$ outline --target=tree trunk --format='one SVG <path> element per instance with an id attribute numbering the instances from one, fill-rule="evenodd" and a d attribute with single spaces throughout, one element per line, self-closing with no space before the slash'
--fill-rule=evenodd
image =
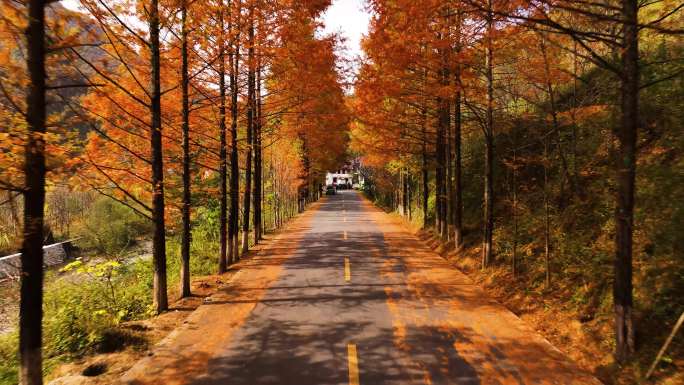
<path id="1" fill-rule="evenodd" d="M 545 285 L 546 289 L 550 288 L 551 283 L 550 260 L 550 220 L 549 203 L 548 180 L 548 168 L 549 158 L 548 160 L 549 135 L 546 135 L 544 139 L 543 180 L 543 194 L 544 216 L 544 252 L 545 274 Z"/>
<path id="2" fill-rule="evenodd" d="M 239 158 L 237 136 L 238 110 L 238 97 L 239 93 L 238 80 L 240 55 L 239 32 L 239 18 L 238 20 L 237 36 L 234 39 L 234 49 L 229 53 L 230 65 L 231 116 L 231 148 L 230 163 L 231 167 L 230 184 L 230 207 L 229 230 L 229 257 L 231 264 L 239 259 L 238 237 L 239 229 L 238 223 L 239 201 Z M 232 33 L 233 27 L 233 13 L 231 8 L 229 7 L 230 12 L 229 17 L 229 29 Z M 234 13 L 239 17 L 239 2 L 238 5 L 238 11 Z"/>
<path id="3" fill-rule="evenodd" d="M 180 289 L 181 297 L 187 297 L 191 295 L 190 278 L 190 254 L 191 232 L 190 213 L 191 207 L 190 166 L 189 127 L 189 98 L 188 91 L 189 87 L 188 64 L 187 42 L 188 34 L 186 22 L 187 16 L 187 4 L 184 0 L 182 5 L 181 14 L 181 46 L 182 66 L 181 70 L 182 82 L 182 138 L 183 160 L 183 195 L 182 218 L 181 268 L 180 275 Z"/>
<path id="4" fill-rule="evenodd" d="M 454 242 L 456 250 L 460 250 L 463 246 L 463 232 L 462 223 L 463 209 L 462 186 L 462 154 L 461 150 L 462 142 L 461 134 L 462 130 L 461 102 L 460 79 L 460 66 L 457 70 L 457 91 L 455 96 L 454 135 L 454 200 L 453 207 L 454 215 L 453 219 L 454 225 Z"/>
<path id="5" fill-rule="evenodd" d="M 152 88 L 151 97 L 151 123 L 152 171 L 153 201 L 152 216 L 154 224 L 153 250 L 154 270 L 154 307 L 156 312 L 160 313 L 168 309 L 165 242 L 165 222 L 164 213 L 165 209 L 164 196 L 163 167 L 162 138 L 161 109 L 160 60 L 159 25 L 159 19 L 158 0 L 151 0 L 149 21 L 150 33 L 151 63 L 151 83 Z"/>
<path id="6" fill-rule="evenodd" d="M 408 187 L 408 169 L 403 167 L 402 174 L 402 214 L 406 217 L 408 217 L 409 212 Z"/>
<path id="7" fill-rule="evenodd" d="M 226 116 L 225 53 L 225 43 L 224 36 L 225 30 L 224 26 L 223 7 L 219 11 L 219 26 L 220 30 L 218 38 L 219 52 L 218 64 L 219 90 L 219 127 L 220 145 L 219 154 L 220 162 L 219 166 L 220 180 L 220 211 L 219 215 L 220 229 L 220 248 L 218 273 L 221 274 L 225 273 L 227 269 L 228 237 L 228 222 L 227 185 L 228 181 L 227 160 L 227 137 Z"/>
<path id="8" fill-rule="evenodd" d="M 242 254 L 248 253 L 249 247 L 250 209 L 252 174 L 252 167 L 253 137 L 255 114 L 255 73 L 254 50 L 254 6 L 251 6 L 249 12 L 249 27 L 248 36 L 249 40 L 248 57 L 248 91 L 247 124 L 247 132 L 246 139 L 247 147 L 245 167 L 245 186 L 243 202 L 242 246 Z"/>
<path id="9" fill-rule="evenodd" d="M 638 108 L 639 99 L 638 36 L 637 18 L 638 8 L 638 0 L 622 0 L 622 12 L 624 20 L 622 50 L 621 99 L 621 125 L 615 129 L 618 142 L 618 152 L 616 162 L 617 202 L 615 215 L 616 227 L 615 247 L 616 251 L 614 266 L 615 274 L 613 287 L 615 318 L 616 346 L 615 357 L 620 362 L 624 362 L 633 354 L 635 347 L 633 317 L 632 282 L 632 248 L 633 216 L 635 189 L 636 155 L 636 143 L 639 117 Z"/>
<path id="10" fill-rule="evenodd" d="M 493 210 L 493 156 L 494 152 L 493 133 L 493 63 L 492 40 L 493 24 L 492 1 L 488 0 L 487 26 L 486 39 L 486 67 L 487 101 L 485 130 L 485 154 L 484 177 L 484 195 L 483 199 L 484 213 L 484 224 L 482 254 L 482 268 L 488 267 L 493 261 L 493 256 L 492 243 L 494 223 Z"/>
<path id="11" fill-rule="evenodd" d="M 412 180 L 412 176 L 408 168 L 406 169 L 407 189 L 407 200 L 408 218 L 411 222 L 413 218 L 412 213 L 413 215 L 412 205 L 411 203 L 413 198 L 412 185 L 413 185 Z"/>
<path id="12" fill-rule="evenodd" d="M 254 164 L 254 192 L 253 196 L 254 204 L 254 235 L 255 243 L 262 239 L 262 191 L 263 186 L 262 179 L 262 156 L 261 133 L 262 124 L 261 107 L 261 74 L 260 59 L 257 57 L 256 86 L 255 106 L 256 112 L 256 121 L 254 126 L 255 130 L 254 135 Z"/>
<path id="13" fill-rule="evenodd" d="M 446 134 L 449 126 L 450 118 L 450 105 L 449 98 L 440 96 L 437 101 L 439 110 L 436 144 L 436 171 L 437 217 L 436 230 L 442 240 L 447 240 L 447 197 L 446 178 L 447 158 L 446 154 L 447 148 L 446 143 L 447 139 Z M 448 58 L 448 49 L 443 49 L 441 53 L 442 63 L 442 68 L 440 72 L 440 81 L 442 85 L 446 85 L 449 79 Z"/>
<path id="14" fill-rule="evenodd" d="M 427 152 L 427 145 L 426 122 L 425 110 L 423 109 L 421 113 L 422 127 L 422 187 L 421 191 L 422 195 L 423 227 L 424 229 L 427 228 L 429 219 L 428 215 L 429 187 L 429 178 Z"/>
<path id="15" fill-rule="evenodd" d="M 30 79 L 27 101 L 27 122 L 28 136 L 25 151 L 25 175 L 23 237 L 21 252 L 21 277 L 19 327 L 20 375 L 21 383 L 25 385 L 42 385 L 42 346 L 43 258 L 43 235 L 45 192 L 45 178 L 46 172 L 44 135 L 46 131 L 46 106 L 45 33 L 45 2 L 41 0 L 29 0 L 28 5 L 29 22 L 26 30 L 27 46 L 27 67 Z"/>
<path id="16" fill-rule="evenodd" d="M 456 90 L 454 100 L 454 140 L 453 144 L 454 162 L 454 191 L 453 214 L 454 236 L 454 245 L 456 250 L 460 250 L 463 246 L 463 240 L 462 217 L 463 213 L 462 190 L 462 156 L 461 152 L 462 138 L 461 91 L 462 93 L 461 72 L 461 65 L 457 62 L 454 73 L 454 78 Z M 456 50 L 459 54 L 461 50 L 460 34 L 461 24 L 461 15 L 459 11 L 457 19 L 457 42 Z"/>
<path id="17" fill-rule="evenodd" d="M 451 130 L 451 119 L 449 119 L 449 123 L 445 128 L 446 133 L 445 144 L 445 203 L 445 228 L 444 230 L 446 234 L 444 239 L 448 241 L 451 240 L 451 229 L 453 224 L 454 208 L 453 204 L 454 202 L 454 196 L 453 173 L 452 163 L 453 137 Z M 449 106 L 449 115 L 451 115 L 451 106 Z"/>
<path id="18" fill-rule="evenodd" d="M 513 128 L 513 153 L 512 162 L 513 166 L 512 173 L 512 218 L 513 222 L 512 259 L 512 273 L 515 278 L 519 272 L 518 265 L 518 224 L 517 207 L 518 203 L 517 190 L 517 148 L 516 150 L 517 143 L 515 133 L 515 128 Z"/>

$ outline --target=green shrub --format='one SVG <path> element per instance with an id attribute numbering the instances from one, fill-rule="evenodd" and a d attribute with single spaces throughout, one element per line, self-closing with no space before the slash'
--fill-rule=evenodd
<path id="1" fill-rule="evenodd" d="M 93 205 L 87 218 L 76 226 L 76 235 L 79 239 L 78 245 L 87 250 L 91 250 L 109 256 L 118 255 L 134 242 L 136 238 L 150 231 L 151 225 L 149 221 L 137 214 L 131 209 L 109 198 L 100 197 Z"/>
<path id="2" fill-rule="evenodd" d="M 70 275 L 57 280 L 46 288 L 45 305 L 45 351 L 47 356 L 52 357 L 64 354 L 80 355 L 90 351 L 102 350 L 103 345 L 112 346 L 111 330 L 122 322 L 142 318 L 151 315 L 151 270 L 146 261 L 138 260 L 130 264 L 125 264 L 114 261 L 109 261 L 93 264 L 86 264 L 78 260 L 63 268 Z"/>
<path id="3" fill-rule="evenodd" d="M 19 365 L 18 356 L 18 335 L 15 333 L 11 333 L 7 334 L 0 334 L 0 384 L 4 385 L 7 384 L 16 384 L 18 381 L 18 369 Z"/>
<path id="4" fill-rule="evenodd" d="M 198 276 L 211 274 L 215 273 L 217 269 L 219 250 L 219 244 L 215 238 L 214 230 L 201 225 L 193 228 L 190 255 L 190 266 L 191 276 Z M 167 250 L 167 267 L 168 281 L 170 286 L 179 280 L 180 274 L 181 239 L 178 235 L 173 237 L 167 237 L 166 252 Z"/>

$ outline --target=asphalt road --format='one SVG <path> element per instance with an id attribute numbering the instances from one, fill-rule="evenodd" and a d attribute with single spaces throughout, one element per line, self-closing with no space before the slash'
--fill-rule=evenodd
<path id="1" fill-rule="evenodd" d="M 332 384 L 599 384 L 597 380 L 580 370 L 562 354 L 502 306 L 491 300 L 465 276 L 422 245 L 387 215 L 374 208 L 356 192 L 343 191 L 320 202 L 288 237 L 289 245 L 277 246 L 246 266 L 235 287 L 227 292 L 192 320 L 186 331 L 181 330 L 165 343 L 161 353 L 142 364 L 128 378 L 138 378 L 129 383 L 168 383 L 258 385 L 275 384 L 317 385 Z M 279 265 L 270 279 L 250 280 L 250 269 L 263 274 L 265 265 Z M 223 324 L 229 319 L 242 317 L 239 321 Z M 224 328 L 226 334 L 216 333 L 215 328 Z M 168 360 L 179 354 L 184 360 Z M 211 349 L 198 349 L 211 344 Z M 187 367 L 187 360 L 196 362 Z"/>

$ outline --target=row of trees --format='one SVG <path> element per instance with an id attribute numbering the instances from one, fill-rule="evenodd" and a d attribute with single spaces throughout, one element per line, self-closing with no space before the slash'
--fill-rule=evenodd
<path id="1" fill-rule="evenodd" d="M 190 249 L 193 208 L 213 198 L 220 202 L 218 273 L 222 273 L 248 251 L 251 241 L 262 240 L 265 184 L 269 186 L 272 224 L 280 226 L 295 202 L 315 200 L 323 170 L 335 167 L 345 155 L 349 119 L 336 65 L 336 37 L 318 37 L 316 19 L 329 3 L 325 2 L 238 0 L 200 1 L 81 1 L 78 12 L 41 0 L 2 3 L 0 56 L 2 136 L 0 144 L 0 186 L 9 196 L 24 195 L 20 324 L 21 381 L 26 384 L 42 384 L 41 343 L 44 217 L 45 189 L 62 182 L 111 197 L 153 223 L 154 309 L 160 313 L 168 308 L 166 269 L 166 237 L 169 232 L 181 233 L 181 296 L 190 296 Z"/>
<path id="2" fill-rule="evenodd" d="M 374 191 L 406 215 L 413 218 L 412 201 L 418 200 L 424 226 L 433 223 L 435 233 L 461 251 L 468 222 L 482 227 L 481 264 L 483 269 L 509 256 L 513 275 L 520 271 L 521 244 L 536 250 L 540 238 L 546 286 L 551 286 L 552 253 L 562 250 L 563 235 L 577 236 L 582 231 L 601 233 L 602 227 L 581 219 L 579 215 L 591 216 L 610 190 L 614 191 L 613 237 L 613 289 L 616 358 L 623 363 L 634 351 L 632 276 L 636 163 L 640 149 L 636 133 L 647 125 L 661 136 L 668 126 L 655 115 L 640 116 L 640 91 L 648 87 L 670 86 L 682 72 L 680 52 L 681 4 L 667 1 L 642 3 L 635 0 L 596 2 L 574 1 L 530 1 L 464 0 L 419 2 L 374 0 L 369 3 L 375 15 L 363 47 L 367 57 L 358 77 L 354 107 L 359 120 L 353 129 L 352 142 L 373 172 L 390 178 L 374 178 Z M 542 221 L 521 223 L 519 217 L 524 214 L 540 213 Z M 597 179 L 613 178 L 609 188 Z M 642 146 L 654 143 L 654 138 L 646 138 Z M 562 226 L 554 240 L 554 226 Z"/>

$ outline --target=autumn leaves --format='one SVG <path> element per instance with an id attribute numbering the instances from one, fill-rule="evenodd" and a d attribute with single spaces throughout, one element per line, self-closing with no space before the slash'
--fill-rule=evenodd
<path id="1" fill-rule="evenodd" d="M 336 38 L 316 36 L 317 18 L 329 2 L 268 1 L 252 0 L 184 1 L 82 0 L 78 12 L 41 1 L 2 4 L 1 32 L 2 140 L 0 144 L 0 188 L 25 194 L 25 218 L 21 332 L 23 383 L 41 384 L 40 338 L 42 277 L 41 240 L 46 173 L 50 183 L 67 183 L 76 188 L 100 193 L 121 203 L 153 222 L 154 309 L 160 313 L 168 308 L 166 273 L 166 238 L 169 233 L 181 233 L 181 296 L 190 295 L 190 245 L 194 207 L 220 201 L 220 253 L 216 262 L 221 273 L 261 238 L 265 229 L 279 227 L 295 212 L 299 202 L 315 200 L 324 169 L 333 168 L 345 157 L 349 116 L 336 63 Z"/>
<path id="2" fill-rule="evenodd" d="M 510 260 L 513 274 L 520 273 L 520 213 L 539 213 L 541 218 L 525 236 L 538 239 L 545 287 L 551 287 L 554 267 L 553 250 L 572 237 L 561 229 L 554 229 L 553 216 L 569 218 L 579 214 L 570 210 L 571 203 L 588 200 L 580 169 L 584 163 L 590 174 L 591 155 L 582 161 L 579 148 L 585 145 L 590 154 L 596 141 L 609 148 L 611 168 L 600 177 L 615 181 L 607 203 L 615 207 L 613 244 L 616 357 L 622 363 L 635 351 L 632 290 L 632 238 L 634 229 L 635 177 L 639 123 L 640 91 L 650 83 L 641 84 L 639 40 L 666 41 L 673 46 L 681 18 L 676 16 L 679 4 L 671 2 L 640 4 L 632 0 L 604 3 L 569 1 L 515 1 L 481 0 L 442 1 L 374 0 L 368 2 L 374 14 L 369 34 L 362 44 L 366 55 L 356 84 L 353 108 L 358 118 L 352 129 L 352 146 L 363 155 L 373 174 L 373 194 L 411 219 L 421 215 L 423 226 L 434 226 L 434 233 L 459 250 L 464 246 L 464 217 L 480 235 L 481 268 Z M 600 135 L 588 129 L 583 139 L 577 130 L 594 122 L 585 113 L 599 110 L 610 117 L 607 131 Z M 602 84 L 595 84 L 600 73 Z M 522 189 L 529 195 L 521 199 Z"/>

